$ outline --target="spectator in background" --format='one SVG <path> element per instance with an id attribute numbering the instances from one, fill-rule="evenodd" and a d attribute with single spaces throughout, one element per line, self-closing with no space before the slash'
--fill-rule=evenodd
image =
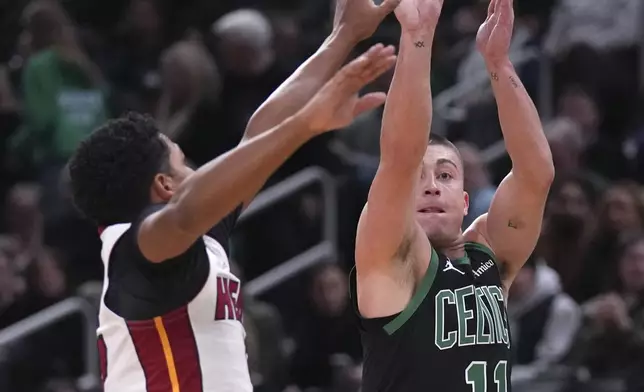
<path id="1" fill-rule="evenodd" d="M 551 25 L 544 42 L 544 51 L 556 61 L 554 87 L 560 87 L 565 83 L 577 83 L 597 93 L 613 134 L 628 124 L 637 94 L 637 52 L 636 48 L 639 43 L 642 1 L 636 0 L 560 0 L 553 12 Z"/>
<path id="2" fill-rule="evenodd" d="M 52 252 L 43 243 L 43 218 L 39 208 L 39 188 L 32 184 L 19 184 L 10 189 L 5 210 L 8 233 L 0 245 L 0 274 L 2 278 L 0 294 L 0 330 L 62 299 L 67 290 L 66 275 Z M 1 382 L 7 382 L 10 386 L 5 390 L 36 390 L 43 377 L 59 370 L 61 360 L 70 358 L 60 349 L 64 347 L 69 356 L 78 356 L 73 338 L 79 335 L 78 324 L 71 324 L 64 323 L 50 327 L 12 345 L 7 357 L 0 359 L 1 366 L 10 369 L 9 379 Z"/>
<path id="3" fill-rule="evenodd" d="M 594 378 L 629 378 L 633 385 L 644 385 L 642 371 L 644 364 L 644 237 L 640 234 L 625 241 L 618 255 L 619 282 L 613 289 L 602 294 L 582 305 L 586 320 L 584 327 L 580 334 L 574 357 L 576 361 L 589 369 Z M 642 391 L 633 387 L 632 391 Z"/>
<path id="4" fill-rule="evenodd" d="M 116 39 L 116 49 L 110 58 L 115 59 L 109 63 L 109 77 L 114 89 L 113 100 L 116 104 L 116 112 L 119 113 L 125 110 L 133 110 L 146 113 L 153 112 L 161 85 L 158 67 L 159 59 L 165 43 L 164 31 L 165 21 L 157 4 L 154 0 L 130 0 L 118 27 Z"/>
<path id="5" fill-rule="evenodd" d="M 312 314 L 303 317 L 295 334 L 296 348 L 292 362 L 292 380 L 302 389 L 311 387 L 324 388 L 331 388 L 334 377 L 334 370 L 359 375 L 360 371 L 352 372 L 358 368 L 357 362 L 361 360 L 361 347 L 360 338 L 355 326 L 349 299 L 348 276 L 337 264 L 324 264 L 313 272 L 310 296 Z M 341 369 L 337 369 L 339 363 Z"/>
<path id="6" fill-rule="evenodd" d="M 76 39 L 74 26 L 66 13 L 58 3 L 53 0 L 35 0 L 24 10 L 24 17 L 31 44 L 31 55 L 23 72 L 23 89 L 25 129 L 14 138 L 15 146 L 29 150 L 43 191 L 42 197 L 43 207 L 46 219 L 52 219 L 67 212 L 59 192 L 59 176 L 66 162 L 80 141 L 107 117 L 103 79 L 99 70 L 87 56 Z"/>
<path id="7" fill-rule="evenodd" d="M 492 183 L 489 172 L 479 149 L 471 143 L 461 142 L 456 144 L 462 159 L 465 176 L 464 181 L 464 186 L 465 190 L 469 195 L 469 207 L 468 214 L 465 218 L 463 224 L 464 229 L 470 226 L 473 221 L 481 215 L 487 212 L 495 192 L 497 188 Z"/>
<path id="8" fill-rule="evenodd" d="M 223 96 L 225 96 L 222 126 L 239 135 L 237 140 L 241 139 L 242 134 L 250 117 L 257 108 L 288 76 L 290 70 L 282 71 L 276 60 L 275 50 L 273 46 L 274 32 L 270 22 L 264 14 L 256 10 L 246 9 L 238 9 L 223 16 L 213 23 L 210 37 L 211 45 L 224 76 Z"/>
<path id="9" fill-rule="evenodd" d="M 219 71 L 213 59 L 199 38 L 176 42 L 163 53 L 161 63 L 162 91 L 156 118 L 162 132 L 180 145 L 190 160 L 200 165 L 229 150 L 237 144 L 241 136 L 221 126 L 218 121 L 222 113 L 218 110 L 220 105 L 221 81 Z"/>
<path id="10" fill-rule="evenodd" d="M 618 276 L 618 267 L 615 256 L 620 250 L 620 243 L 629 236 L 637 233 L 641 233 L 644 229 L 644 203 L 642 199 L 642 190 L 638 184 L 628 181 L 622 181 L 614 184 L 604 192 L 598 207 L 598 220 L 594 237 L 589 249 L 585 264 L 582 278 L 584 282 L 592 282 L 592 285 L 586 285 L 583 290 L 583 295 L 580 300 L 586 300 L 597 295 L 613 286 Z"/>
<path id="11" fill-rule="evenodd" d="M 582 162 L 585 168 L 611 180 L 630 177 L 630 165 L 624 154 L 623 138 L 618 135 L 613 129 L 609 129 L 610 132 L 602 132 L 602 113 L 594 96 L 588 90 L 576 85 L 568 85 L 564 89 L 557 102 L 558 107 L 557 118 L 567 118 L 573 121 L 580 127 L 583 144 Z"/>
<path id="12" fill-rule="evenodd" d="M 560 277 L 563 291 L 577 300 L 584 295 L 582 290 L 589 282 L 581 280 L 589 245 L 595 233 L 595 218 L 594 211 L 598 194 L 593 182 L 582 176 L 574 176 L 567 178 L 559 178 L 553 185 L 546 211 L 541 237 L 537 246 L 537 255 L 556 271 Z"/>
<path id="13" fill-rule="evenodd" d="M 280 313 L 272 304 L 264 302 L 244 292 L 247 284 L 243 271 L 236 262 L 230 261 L 231 272 L 241 280 L 242 284 L 243 312 L 243 323 L 246 333 L 246 344 L 251 381 L 255 392 L 281 392 L 286 384 L 288 375 L 287 362 L 287 342 Z"/>
<path id="14" fill-rule="evenodd" d="M 581 322 L 581 312 L 577 304 L 567 295 L 563 293 L 557 273 L 546 265 L 535 261 L 535 257 L 531 256 L 519 273 L 511 286 L 508 305 L 508 315 L 513 339 L 514 361 L 512 377 L 513 381 L 525 381 L 534 379 L 562 360 L 572 346 Z"/>
<path id="15" fill-rule="evenodd" d="M 17 184 L 9 192 L 5 211 L 8 233 L 4 251 L 10 262 L 10 266 L 15 273 L 24 278 L 27 291 L 19 298 L 21 304 L 10 312 L 3 313 L 3 319 L 16 321 L 61 299 L 66 292 L 66 278 L 62 267 L 52 251 L 43 243 L 43 217 L 39 207 L 40 190 L 35 184 Z"/>

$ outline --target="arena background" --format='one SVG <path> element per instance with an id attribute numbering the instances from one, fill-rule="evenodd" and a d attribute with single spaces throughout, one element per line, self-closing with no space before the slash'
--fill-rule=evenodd
<path id="1" fill-rule="evenodd" d="M 0 193 L 4 207 L 0 225 L 0 392 L 100 391 L 94 331 L 96 306 L 101 288 L 102 271 L 96 228 L 79 218 L 69 203 L 64 164 L 80 138 L 105 119 L 132 110 L 150 113 L 198 165 L 235 146 L 252 112 L 327 37 L 331 13 L 330 0 L 63 0 L 59 10 L 46 1 L 0 1 Z M 515 282 L 509 302 L 515 356 L 514 391 L 644 392 L 644 171 L 644 115 L 642 91 L 644 3 L 639 0 L 516 0 L 516 28 L 510 55 L 540 111 L 558 171 L 547 209 L 543 234 L 534 255 Z M 377 164 L 381 110 L 359 118 L 351 127 L 313 140 L 286 163 L 238 225 L 232 256 L 245 281 L 245 322 L 252 379 L 257 391 L 359 391 L 361 348 L 348 303 L 347 272 L 352 266 L 356 223 Z M 435 114 L 433 130 L 458 143 L 466 165 L 466 185 L 474 204 L 466 223 L 487 209 L 496 185 L 509 169 L 486 71 L 472 41 L 488 7 L 485 0 L 446 0 L 434 47 L 432 74 Z M 375 41 L 397 44 L 399 29 L 392 15 L 357 53 Z M 74 33 L 57 42 L 47 33 L 62 23 Z M 369 87 L 386 90 L 391 73 Z"/>

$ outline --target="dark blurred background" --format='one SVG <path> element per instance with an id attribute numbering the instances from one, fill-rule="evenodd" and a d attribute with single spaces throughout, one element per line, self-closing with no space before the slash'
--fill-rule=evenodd
<path id="1" fill-rule="evenodd" d="M 79 141 L 106 119 L 130 110 L 150 113 L 197 166 L 236 146 L 252 113 L 285 78 L 318 48 L 329 32 L 332 0 L 62 0 L 0 1 L 0 197 L 4 207 L 0 216 L 0 321 L 0 333 L 0 392 L 61 392 L 100 391 L 93 343 L 95 306 L 100 298 L 103 273 L 96 229 L 77 215 L 68 198 L 65 164 Z M 637 0 L 516 0 L 517 15 L 511 57 L 540 112 L 557 167 L 540 244 L 512 287 L 509 305 L 515 356 L 514 391 L 640 392 L 644 390 L 644 117 L 642 94 L 644 1 Z M 252 381 L 259 392 L 329 391 L 358 392 L 360 383 L 361 347 L 348 302 L 347 272 L 352 266 L 356 224 L 377 165 L 381 109 L 364 115 L 347 129 L 312 140 L 268 182 L 274 188 L 238 226 L 231 253 L 239 274 L 246 280 L 245 321 Z M 466 185 L 473 204 L 465 225 L 487 210 L 496 186 L 510 168 L 484 66 L 473 40 L 487 8 L 486 0 L 448 0 L 445 5 L 434 48 L 432 75 L 435 112 L 433 130 L 458 143 L 466 165 Z M 399 29 L 393 15 L 384 22 L 373 38 L 356 48 L 356 54 L 375 42 L 397 44 Z M 386 90 L 392 77 L 389 73 L 368 88 Z"/>

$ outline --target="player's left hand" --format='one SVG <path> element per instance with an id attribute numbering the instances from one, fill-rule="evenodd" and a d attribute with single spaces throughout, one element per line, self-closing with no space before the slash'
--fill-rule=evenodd
<path id="1" fill-rule="evenodd" d="M 349 125 L 358 115 L 382 105 L 385 101 L 387 95 L 383 92 L 369 93 L 359 98 L 358 94 L 361 89 L 384 73 L 394 65 L 396 58 L 393 45 L 385 47 L 381 43 L 371 47 L 368 51 L 346 65 L 333 76 L 295 117 L 302 121 L 305 126 L 314 133 L 319 133 L 343 128 Z"/>
<path id="2" fill-rule="evenodd" d="M 490 0 L 487 17 L 483 24 L 479 28 L 476 39 L 477 47 L 488 65 L 495 65 L 509 60 L 509 49 L 512 37 L 514 22 L 514 17 L 513 0 Z"/>
<path id="3" fill-rule="evenodd" d="M 380 5 L 376 5 L 373 0 L 335 0 L 335 11 L 333 25 L 334 31 L 346 31 L 353 39 L 357 41 L 365 39 L 371 36 L 385 17 L 393 11 L 399 4 L 402 0 L 383 0 Z"/>

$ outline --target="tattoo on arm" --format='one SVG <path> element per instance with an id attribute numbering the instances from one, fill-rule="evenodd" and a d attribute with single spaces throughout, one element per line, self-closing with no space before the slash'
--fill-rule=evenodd
<path id="1" fill-rule="evenodd" d="M 514 88 L 518 88 L 518 84 L 514 77 L 512 76 L 509 77 L 509 78 Z"/>
<path id="2" fill-rule="evenodd" d="M 418 48 L 422 48 L 425 47 L 424 41 L 418 41 L 413 44 Z"/>
<path id="3" fill-rule="evenodd" d="M 498 74 L 496 72 L 492 72 L 491 75 L 492 80 L 497 81 L 499 80 Z"/>

